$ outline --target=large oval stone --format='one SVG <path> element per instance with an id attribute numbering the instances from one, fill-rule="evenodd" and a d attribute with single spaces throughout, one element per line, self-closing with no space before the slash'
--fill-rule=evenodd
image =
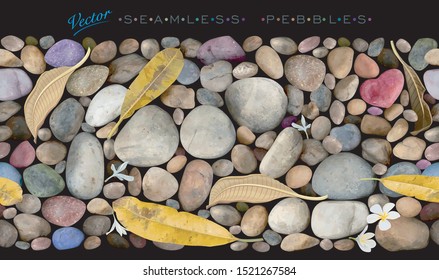
<path id="1" fill-rule="evenodd" d="M 87 200 L 98 196 L 102 190 L 104 181 L 104 159 L 102 147 L 97 138 L 90 134 L 84 132 L 77 135 L 73 140 L 71 144 L 67 159 L 66 170 L 66 181 L 68 189 L 72 195 L 80 199 Z"/>
<path id="2" fill-rule="evenodd" d="M 29 94 L 32 88 L 32 82 L 26 72 L 20 69 L 0 69 L 0 101 L 16 100 L 16 99 L 20 98 Z"/>
<path id="3" fill-rule="evenodd" d="M 124 86 L 117 84 L 108 86 L 99 91 L 93 98 L 88 108 L 85 118 L 86 122 L 90 125 L 94 127 L 98 127 L 103 126 L 107 124 L 116 118 L 121 114 L 121 110 L 127 90 Z"/>
<path id="4" fill-rule="evenodd" d="M 62 227 L 69 226 L 76 224 L 83 216 L 85 212 L 86 208 L 85 203 L 78 199 L 68 196 L 56 196 L 48 199 L 44 201 L 41 211 L 44 218 L 51 223 Z"/>
<path id="5" fill-rule="evenodd" d="M 88 96 L 94 94 L 105 82 L 108 76 L 109 72 L 108 67 L 100 65 L 91 65 L 79 69 L 74 72 L 69 78 L 66 85 L 66 89 L 71 95 L 76 96 Z"/>
<path id="6" fill-rule="evenodd" d="M 76 228 L 70 227 L 63 227 L 65 228 L 60 228 L 56 230 L 53 234 L 52 238 L 52 242 L 54 246 L 57 250 L 66 250 L 75 248 L 80 246 L 82 242 L 85 238 L 85 236 L 83 232 Z"/>
<path id="7" fill-rule="evenodd" d="M 81 44 L 75 41 L 68 39 L 63 39 L 54 44 L 45 54 L 45 60 L 49 65 L 53 67 L 72 66 L 76 65 L 85 55 L 85 51 Z"/>
<path id="8" fill-rule="evenodd" d="M 132 166 L 143 167 L 148 167 L 160 165 L 170 160 L 177 149 L 179 142 L 179 136 L 178 131 L 171 117 L 167 112 L 155 105 L 148 105 L 137 111 L 130 119 L 116 137 L 114 148 L 117 156 L 125 162 L 128 161 Z"/>
<path id="9" fill-rule="evenodd" d="M 70 142 L 75 136 L 78 132 L 84 119 L 85 111 L 81 104 L 73 98 L 69 98 L 64 101 L 57 106 L 52 113 L 49 121 L 50 127 L 54 136 L 59 140 L 63 142 Z"/>
<path id="10" fill-rule="evenodd" d="M 20 240 L 25 241 L 30 241 L 38 237 L 45 236 L 49 235 L 51 231 L 51 227 L 49 223 L 44 219 L 38 216 L 30 214 L 19 214 L 13 218 L 13 222 L 19 233 Z"/>
<path id="11" fill-rule="evenodd" d="M 34 195 L 38 197 L 51 197 L 60 193 L 64 190 L 65 186 L 64 180 L 55 170 L 50 167 L 46 165 L 41 163 L 29 167 L 24 170 L 23 174 L 23 178 L 26 186 L 29 192 Z"/>

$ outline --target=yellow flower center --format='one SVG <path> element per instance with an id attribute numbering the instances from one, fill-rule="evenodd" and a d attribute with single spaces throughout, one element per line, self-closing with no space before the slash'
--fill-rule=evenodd
<path id="1" fill-rule="evenodd" d="M 381 221 L 385 221 L 387 219 L 388 215 L 388 213 L 382 213 L 384 214 L 380 215 L 381 219 Z"/>

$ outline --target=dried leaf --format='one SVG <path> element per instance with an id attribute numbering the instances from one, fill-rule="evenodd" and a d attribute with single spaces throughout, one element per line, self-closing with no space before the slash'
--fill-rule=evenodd
<path id="1" fill-rule="evenodd" d="M 179 212 L 173 208 L 155 203 L 143 202 L 134 197 L 123 197 L 113 202 L 113 208 L 121 224 L 129 231 L 148 240 L 160 242 L 169 243 L 192 246 L 205 246 L 209 247 L 223 245 L 239 240 L 235 237 L 225 228 L 207 219 L 185 212 Z"/>
<path id="2" fill-rule="evenodd" d="M 432 116 L 428 105 L 425 101 L 423 97 L 426 90 L 422 82 L 417 74 L 414 69 L 405 62 L 401 57 L 397 51 L 392 40 L 391 42 L 391 46 L 394 53 L 403 66 L 407 87 L 410 97 L 411 108 L 415 111 L 418 117 L 418 120 L 415 124 L 415 130 L 411 132 L 412 135 L 416 135 L 421 132 L 427 130 L 431 126 L 432 122 Z"/>
<path id="3" fill-rule="evenodd" d="M 168 87 L 172 85 L 179 75 L 183 67 L 184 63 L 183 55 L 179 49 L 173 48 L 167 48 L 156 54 L 145 66 L 128 88 L 122 107 L 120 117 L 117 123 L 110 132 L 107 137 L 108 139 L 112 137 L 117 129 L 124 119 L 131 117 L 135 111 L 147 105 L 164 92 Z"/>
<path id="4" fill-rule="evenodd" d="M 11 206 L 22 201 L 22 188 L 15 182 L 7 178 L 1 177 L 0 178 L 0 204 L 4 206 Z"/>
<path id="5" fill-rule="evenodd" d="M 63 94 L 65 86 L 71 74 L 87 60 L 90 53 L 90 48 L 80 62 L 78 62 L 75 66 L 69 67 L 66 66 L 57 68 L 44 72 L 38 79 L 34 88 L 27 98 L 24 107 L 24 112 L 27 126 L 34 137 L 35 144 L 37 140 L 37 133 L 38 131 L 44 123 L 47 116 L 51 111 L 59 102 Z"/>
<path id="6" fill-rule="evenodd" d="M 406 196 L 413 197 L 418 198 L 416 199 L 432 202 L 439 202 L 439 177 L 435 176 L 413 175 L 396 175 L 379 179 L 377 178 L 365 178 L 360 180 L 376 180 L 381 182 L 384 186 L 393 191 Z"/>
<path id="7" fill-rule="evenodd" d="M 240 202 L 263 203 L 277 199 L 287 197 L 297 197 L 306 200 L 320 201 L 326 199 L 328 196 L 316 197 L 312 197 L 298 194 L 287 186 L 272 178 L 262 174 L 252 174 L 254 175 L 242 176 L 232 176 L 223 178 L 217 181 L 217 183 L 212 187 L 207 208 L 209 208 L 217 204 L 224 203 Z"/>

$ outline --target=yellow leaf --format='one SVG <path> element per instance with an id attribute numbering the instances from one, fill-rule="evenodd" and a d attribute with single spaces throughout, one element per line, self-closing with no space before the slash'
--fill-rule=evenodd
<path id="1" fill-rule="evenodd" d="M 326 199 L 328 196 L 316 197 L 312 197 L 299 194 L 295 192 L 287 186 L 272 178 L 262 174 L 252 174 L 254 175 L 242 176 L 231 176 L 220 179 L 211 189 L 208 208 L 220 203 L 242 202 L 259 203 L 265 203 L 277 199 L 287 197 L 297 197 L 306 200 L 320 201 Z"/>
<path id="2" fill-rule="evenodd" d="M 431 126 L 432 122 L 432 116 L 428 105 L 425 101 L 423 97 L 426 90 L 415 70 L 404 61 L 396 50 L 394 43 L 391 40 L 391 47 L 395 55 L 403 66 L 407 87 L 410 97 L 410 101 L 412 109 L 417 113 L 418 119 L 415 124 L 415 130 L 411 132 L 412 135 L 416 135 L 421 132 L 427 130 Z"/>
<path id="3" fill-rule="evenodd" d="M 22 201 L 22 188 L 15 182 L 7 178 L 1 177 L 0 178 L 0 204 L 4 206 L 11 206 Z"/>
<path id="4" fill-rule="evenodd" d="M 381 182 L 384 186 L 393 191 L 406 196 L 413 197 L 418 198 L 416 199 L 432 202 L 439 202 L 439 177 L 435 176 L 413 175 L 396 175 L 379 179 L 377 178 L 365 178 L 360 180 L 377 180 Z"/>
<path id="5" fill-rule="evenodd" d="M 117 123 L 110 132 L 107 137 L 108 139 L 112 137 L 116 130 L 123 120 L 132 116 L 135 111 L 147 105 L 160 95 L 169 87 L 173 84 L 178 77 L 183 67 L 184 63 L 183 55 L 179 49 L 173 48 L 167 48 L 156 54 L 145 66 L 139 73 L 135 80 L 131 84 L 128 89 L 121 109 L 121 114 Z"/>
<path id="6" fill-rule="evenodd" d="M 143 202 L 134 197 L 123 197 L 113 202 L 113 208 L 119 221 L 127 230 L 132 232 L 139 236 L 152 241 L 192 246 L 205 246 L 209 247 L 227 244 L 238 240 L 238 238 L 234 237 L 227 229 L 211 221 L 187 212 L 179 212 L 173 208 L 153 203 Z"/>
<path id="7" fill-rule="evenodd" d="M 34 137 L 35 144 L 37 140 L 37 133 L 38 131 L 44 123 L 47 116 L 51 111 L 59 102 L 63 94 L 65 86 L 71 74 L 87 60 L 90 53 L 90 48 L 87 52 L 80 62 L 78 62 L 75 66 L 69 67 L 65 66 L 57 68 L 44 72 L 38 79 L 34 88 L 27 98 L 24 107 L 24 111 L 26 123 L 30 131 Z"/>

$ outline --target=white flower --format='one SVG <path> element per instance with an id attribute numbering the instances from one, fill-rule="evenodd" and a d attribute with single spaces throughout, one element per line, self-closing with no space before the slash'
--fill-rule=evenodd
<path id="1" fill-rule="evenodd" d="M 374 233 L 368 232 L 366 234 L 367 228 L 368 230 L 368 225 L 366 225 L 366 226 L 360 234 L 355 238 L 349 237 L 353 240 L 356 241 L 361 250 L 368 253 L 372 251 L 370 250 L 376 247 L 376 242 L 372 239 L 375 235 Z"/>
<path id="2" fill-rule="evenodd" d="M 311 126 L 311 124 L 307 124 L 305 119 L 303 115 L 301 117 L 301 125 L 299 125 L 293 122 L 291 125 L 291 126 L 295 128 L 299 131 L 304 131 L 306 135 L 307 139 L 309 139 L 307 131 Z"/>
<path id="3" fill-rule="evenodd" d="M 395 211 L 389 211 L 396 205 L 393 203 L 386 203 L 383 207 L 383 208 L 378 204 L 373 205 L 369 210 L 373 213 L 367 216 L 367 223 L 370 224 L 374 223 L 379 220 L 378 226 L 380 230 L 385 231 L 391 228 L 391 223 L 387 220 L 392 220 L 396 219 L 400 217 L 399 213 Z"/>
<path id="4" fill-rule="evenodd" d="M 133 181 L 135 177 L 127 175 L 120 173 L 123 171 L 124 171 L 127 166 L 129 162 L 124 162 L 116 169 L 114 164 L 111 165 L 111 168 L 113 172 L 113 174 L 104 181 L 106 182 L 113 177 L 117 177 L 120 181 L 126 180 L 127 181 Z"/>
<path id="5" fill-rule="evenodd" d="M 109 232 L 106 233 L 106 235 L 107 235 L 112 232 L 116 229 L 116 231 L 121 235 L 119 236 L 127 235 L 127 231 L 126 230 L 117 220 L 113 213 L 114 222 Z"/>

